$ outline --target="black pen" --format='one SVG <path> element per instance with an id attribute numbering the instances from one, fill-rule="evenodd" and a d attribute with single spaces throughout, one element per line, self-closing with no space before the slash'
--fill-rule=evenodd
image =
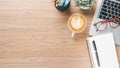
<path id="1" fill-rule="evenodd" d="M 98 65 L 100 68 L 100 63 L 98 54 L 96 44 L 94 40 L 93 41 L 93 42 L 95 53 Z"/>

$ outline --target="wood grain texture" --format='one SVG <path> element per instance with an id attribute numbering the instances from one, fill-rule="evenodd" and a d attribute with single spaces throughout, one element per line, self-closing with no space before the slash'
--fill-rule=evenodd
<path id="1" fill-rule="evenodd" d="M 94 12 L 95 9 L 94 9 L 87 11 L 81 10 L 78 8 L 74 6 L 74 2 L 72 0 L 70 8 L 66 11 L 65 12 L 61 12 L 55 9 L 53 4 L 54 3 L 49 0 L 0 0 L 0 68 L 91 68 L 91 64 L 90 61 L 87 47 L 86 43 L 86 39 L 88 36 L 88 32 L 92 19 Z M 85 31 L 81 33 L 76 35 L 75 38 L 71 38 L 71 33 L 67 26 L 67 21 L 70 15 L 77 12 L 80 13 L 86 16 L 88 23 L 88 27 Z M 119 58 L 120 56 L 120 48 L 118 45 L 117 47 L 118 52 Z"/>

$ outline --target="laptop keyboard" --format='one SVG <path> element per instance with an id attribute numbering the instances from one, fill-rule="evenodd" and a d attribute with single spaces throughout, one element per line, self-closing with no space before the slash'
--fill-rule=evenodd
<path id="1" fill-rule="evenodd" d="M 120 0 L 116 0 L 119 1 L 120 1 Z"/>
<path id="2" fill-rule="evenodd" d="M 120 17 L 120 3 L 119 3 L 120 1 L 120 0 L 116 0 L 118 1 L 119 1 L 119 2 L 115 2 L 110 0 L 104 0 L 103 5 L 102 4 L 100 12 L 98 16 L 99 18 L 104 20 L 109 19 L 115 17 Z"/>

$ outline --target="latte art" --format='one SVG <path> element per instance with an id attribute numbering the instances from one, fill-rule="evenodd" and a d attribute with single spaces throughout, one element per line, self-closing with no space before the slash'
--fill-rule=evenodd
<path id="1" fill-rule="evenodd" d="M 82 23 L 79 17 L 75 19 L 74 17 L 71 21 L 71 25 L 74 29 L 78 30 L 76 29 L 80 29 L 80 28 L 82 24 Z"/>
<path id="2" fill-rule="evenodd" d="M 81 32 L 85 29 L 87 24 L 86 20 L 84 16 L 78 13 L 77 14 L 73 14 L 69 19 L 68 21 L 68 25 L 71 31 L 77 33 Z"/>

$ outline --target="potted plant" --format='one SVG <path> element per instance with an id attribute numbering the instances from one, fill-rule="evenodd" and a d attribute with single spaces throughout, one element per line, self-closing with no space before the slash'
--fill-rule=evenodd
<path id="1" fill-rule="evenodd" d="M 90 9 L 93 5 L 95 1 L 96 0 L 73 0 L 75 1 L 75 5 L 81 8 L 82 9 Z"/>

